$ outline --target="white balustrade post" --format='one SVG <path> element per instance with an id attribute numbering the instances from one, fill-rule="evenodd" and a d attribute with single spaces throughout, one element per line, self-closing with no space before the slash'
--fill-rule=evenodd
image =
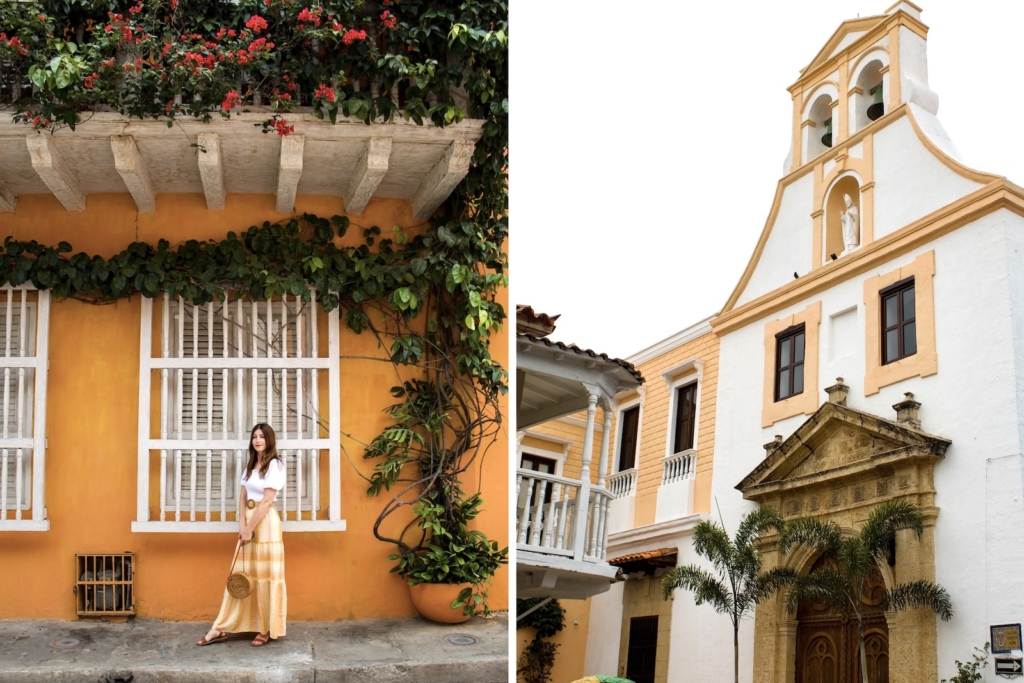
<path id="1" fill-rule="evenodd" d="M 599 459 L 598 486 L 601 487 L 605 486 L 610 449 L 611 415 L 612 412 L 607 405 L 602 405 L 604 421 L 603 422 L 602 441 Z"/>
<path id="2" fill-rule="evenodd" d="M 587 541 L 586 533 L 589 515 L 589 503 L 591 483 L 590 465 L 592 457 L 596 411 L 598 396 L 595 390 L 588 386 L 588 399 L 587 418 L 582 457 L 580 477 L 581 485 L 576 498 L 573 523 L 573 558 L 578 561 L 583 559 Z"/>

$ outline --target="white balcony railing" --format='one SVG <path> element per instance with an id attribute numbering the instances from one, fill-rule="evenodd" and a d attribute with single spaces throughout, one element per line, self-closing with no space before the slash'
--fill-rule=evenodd
<path id="1" fill-rule="evenodd" d="M 632 495 L 635 495 L 638 470 L 633 468 L 609 475 L 608 480 L 608 488 L 612 497 L 617 499 Z"/>
<path id="2" fill-rule="evenodd" d="M 578 560 L 597 562 L 605 560 L 607 544 L 607 524 L 608 506 L 613 496 L 603 487 L 584 486 L 582 481 L 520 468 L 517 472 L 517 546 L 520 550 L 569 557 Z"/>
<path id="3" fill-rule="evenodd" d="M 696 452 L 690 449 L 668 456 L 662 460 L 663 466 L 663 474 L 662 485 L 667 485 L 677 483 L 695 477 L 696 456 Z"/>

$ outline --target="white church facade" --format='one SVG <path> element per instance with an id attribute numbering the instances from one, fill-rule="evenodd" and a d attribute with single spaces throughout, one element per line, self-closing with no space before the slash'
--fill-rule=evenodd
<path id="1" fill-rule="evenodd" d="M 789 89 L 793 100 L 792 147 L 762 234 L 747 268 L 723 309 L 709 323 L 718 343 L 717 378 L 701 390 L 716 392 L 709 497 L 718 507 L 729 533 L 759 504 L 777 507 L 787 519 L 809 516 L 833 521 L 854 532 L 881 501 L 907 499 L 921 508 L 926 530 L 920 539 L 908 532 L 899 533 L 894 555 L 878 569 L 886 586 L 917 579 L 934 581 L 949 591 L 954 611 L 952 621 L 940 621 L 931 611 L 873 612 L 870 672 L 873 683 L 934 683 L 955 673 L 953 663 L 990 639 L 990 626 L 1024 622 L 1024 188 L 966 166 L 937 118 L 938 97 L 927 85 L 926 29 L 918 6 L 902 0 L 883 14 L 844 22 Z M 740 681 L 757 683 L 859 683 L 855 630 L 826 614 L 789 613 L 779 598 L 761 604 L 740 632 Z M 691 594 L 678 590 L 662 618 L 670 617 L 672 634 L 656 642 L 662 664 L 638 683 L 732 681 L 732 631 L 727 618 L 693 602 Z M 590 598 L 583 673 L 628 675 L 628 625 L 623 622 L 623 591 L 617 588 Z M 761 547 L 766 567 L 788 562 L 797 571 L 808 572 L 817 559 L 807 552 L 781 557 L 771 537 Z M 676 521 L 657 518 L 657 524 L 688 530 L 700 519 L 720 520 L 716 506 L 695 512 L 691 505 Z M 624 547 L 622 540 L 646 538 L 642 525 L 611 531 L 608 548 Z M 684 532 L 679 532 L 676 561 L 679 566 L 699 561 Z M 654 432 L 641 406 L 638 440 Z M 984 680 L 998 681 L 991 665 Z M 617 444 L 623 426 L 612 428 Z"/>

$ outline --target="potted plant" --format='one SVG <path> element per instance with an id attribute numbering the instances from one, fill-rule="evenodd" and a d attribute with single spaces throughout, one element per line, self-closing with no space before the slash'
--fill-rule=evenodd
<path id="1" fill-rule="evenodd" d="M 394 422 L 367 447 L 364 457 L 382 459 L 375 467 L 367 493 L 372 496 L 404 483 L 384 506 L 373 530 L 379 539 L 396 544 L 398 551 L 388 557 L 397 563 L 391 570 L 406 579 L 414 606 L 425 618 L 446 623 L 460 623 L 479 611 L 488 616 L 486 588 L 497 569 L 507 561 L 508 550 L 469 525 L 480 514 L 483 501 L 479 493 L 465 495 L 460 478 L 482 452 L 483 445 L 493 439 L 501 417 L 489 410 L 498 393 L 465 378 L 441 387 L 436 382 L 448 374 L 435 369 L 445 364 L 441 360 L 428 365 L 433 380 L 411 380 L 391 391 L 405 400 L 388 408 Z M 380 528 L 395 512 L 409 506 L 415 517 L 392 536 L 385 535 Z M 416 473 L 403 479 L 402 472 Z"/>

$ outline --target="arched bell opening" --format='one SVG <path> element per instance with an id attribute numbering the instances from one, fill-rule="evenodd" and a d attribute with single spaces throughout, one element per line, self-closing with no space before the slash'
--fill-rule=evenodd
<path id="1" fill-rule="evenodd" d="M 851 108 L 853 123 L 851 134 L 865 127 L 885 114 L 887 109 L 886 104 L 886 74 L 882 73 L 885 65 L 881 59 L 870 59 L 859 71 L 856 77 L 854 93 L 851 103 Z"/>
<path id="2" fill-rule="evenodd" d="M 808 160 L 813 159 L 834 145 L 832 109 L 833 98 L 828 93 L 821 93 L 813 102 L 809 110 L 805 128 L 806 136 L 805 148 Z"/>
<path id="3" fill-rule="evenodd" d="M 797 610 L 795 683 L 861 683 L 861 676 L 859 627 L 856 616 L 845 614 L 836 606 L 821 601 L 813 603 L 801 603 Z M 882 607 L 885 590 L 885 582 L 880 569 L 876 564 L 860 596 L 865 638 L 865 650 L 869 683 L 889 683 L 889 640 L 887 619 Z M 835 561 L 830 557 L 819 557 L 808 571 L 835 566 Z"/>
<path id="4" fill-rule="evenodd" d="M 838 257 L 858 249 L 862 242 L 862 225 L 860 185 L 856 176 L 851 174 L 840 177 L 829 190 L 825 205 L 825 216 L 824 263 L 832 259 L 832 255 Z"/>

